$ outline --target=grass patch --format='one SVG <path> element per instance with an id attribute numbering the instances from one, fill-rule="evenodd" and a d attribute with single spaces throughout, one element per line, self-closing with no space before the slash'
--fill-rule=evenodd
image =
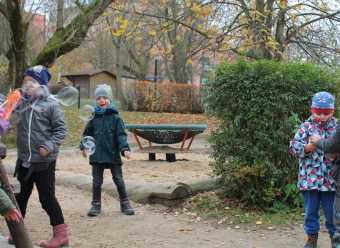
<path id="1" fill-rule="evenodd" d="M 6 148 L 9 149 L 15 148 L 17 147 L 16 144 L 16 137 L 17 137 L 16 133 L 12 132 L 10 132 L 6 133 L 7 134 L 1 136 L 1 138 L 0 142 L 6 145 Z"/>
<path id="2" fill-rule="evenodd" d="M 185 208 L 187 212 L 195 212 L 199 218 L 203 220 L 208 221 L 213 224 L 225 226 L 234 229 L 287 229 L 299 227 L 303 227 L 304 219 L 304 209 L 292 209 L 282 204 L 276 204 L 271 209 L 267 209 L 266 212 L 260 212 L 255 209 L 249 209 L 240 204 L 237 199 L 225 199 L 220 192 L 217 190 L 198 194 L 191 198 L 186 200 L 180 207 Z M 320 217 L 321 224 L 325 219 L 323 214 L 321 211 L 321 219 Z"/>

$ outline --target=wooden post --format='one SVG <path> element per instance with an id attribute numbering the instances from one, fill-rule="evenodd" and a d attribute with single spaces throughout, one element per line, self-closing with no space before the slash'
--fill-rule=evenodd
<path id="1" fill-rule="evenodd" d="M 1 143 L 0 144 L 0 157 L 1 159 L 5 159 L 7 154 L 7 150 L 5 145 Z"/>
<path id="2" fill-rule="evenodd" d="M 19 218 L 19 222 L 13 221 L 8 221 L 6 220 L 7 225 L 10 231 L 12 237 L 15 243 L 15 247 L 18 248 L 33 248 L 33 246 L 32 242 L 29 237 L 28 233 L 25 227 L 23 220 L 23 218 Z M 2 189 L 6 192 L 19 212 L 20 212 L 18 205 L 16 201 L 15 197 L 8 179 L 8 177 L 1 159 L 0 160 L 0 180 Z M 6 149 L 5 145 L 0 143 L 0 156 L 2 159 L 3 155 L 2 152 L 5 151 L 5 155 L 3 156 L 6 156 Z"/>

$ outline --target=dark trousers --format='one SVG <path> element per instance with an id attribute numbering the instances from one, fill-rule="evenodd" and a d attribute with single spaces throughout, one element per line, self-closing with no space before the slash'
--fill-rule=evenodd
<path id="1" fill-rule="evenodd" d="M 127 198 L 127 193 L 122 173 L 122 166 L 120 165 L 105 163 L 94 163 L 92 166 L 92 171 L 93 181 L 92 185 L 93 191 L 93 200 L 97 200 L 100 201 L 101 199 L 101 187 L 103 183 L 103 176 L 104 170 L 105 168 L 109 168 L 111 172 L 113 181 L 116 185 L 119 197 L 119 199 L 123 199 Z"/>
<path id="2" fill-rule="evenodd" d="M 334 234 L 332 241 L 333 247 L 337 248 L 338 247 L 340 246 L 340 179 L 337 179 L 336 182 L 337 189 L 336 192 L 336 196 L 334 202 L 334 208 L 333 223 L 336 229 L 336 231 Z"/>
<path id="3" fill-rule="evenodd" d="M 18 205 L 23 217 L 25 218 L 28 201 L 32 192 L 35 183 L 39 195 L 39 199 L 43 209 L 44 209 L 50 218 L 50 223 L 53 227 L 64 223 L 64 220 L 61 208 L 55 196 L 55 173 L 56 161 L 52 161 L 48 169 L 32 173 L 26 182 L 24 179 L 29 169 L 21 166 L 19 167 L 18 174 L 17 178 L 21 185 L 21 191 L 16 197 Z"/>

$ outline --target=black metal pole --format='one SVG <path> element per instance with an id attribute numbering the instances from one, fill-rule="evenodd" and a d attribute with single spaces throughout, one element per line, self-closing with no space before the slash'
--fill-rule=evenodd
<path id="1" fill-rule="evenodd" d="M 76 89 L 79 91 L 78 98 L 78 109 L 80 109 L 80 96 L 81 98 L 80 93 L 80 85 L 78 85 L 77 87 L 76 85 Z"/>
<path id="2" fill-rule="evenodd" d="M 157 71 L 158 59 L 156 56 L 155 61 L 155 72 L 154 77 L 155 75 L 154 82 L 157 82 Z"/>

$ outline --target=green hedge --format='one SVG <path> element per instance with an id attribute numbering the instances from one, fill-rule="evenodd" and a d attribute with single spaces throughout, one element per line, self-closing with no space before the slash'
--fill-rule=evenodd
<path id="1" fill-rule="evenodd" d="M 285 63 L 265 60 L 253 62 L 248 62 L 244 60 L 240 60 L 233 64 L 223 64 L 217 68 L 203 89 L 206 96 L 206 109 L 207 113 L 215 115 L 222 123 L 218 130 L 212 133 L 210 141 L 214 151 L 212 155 L 215 161 L 211 163 L 214 173 L 220 178 L 219 183 L 224 188 L 228 197 L 234 197 L 241 200 L 246 205 L 263 209 L 272 206 L 275 201 L 284 201 L 294 205 L 301 205 L 301 198 L 297 192 L 296 183 L 298 172 L 298 160 L 289 153 L 289 142 L 294 136 L 297 127 L 311 115 L 310 107 L 313 94 L 320 91 L 327 91 L 338 96 L 340 78 L 338 73 L 334 70 L 324 67 L 302 62 L 291 62 Z M 336 104 L 340 101 L 336 99 Z"/>

